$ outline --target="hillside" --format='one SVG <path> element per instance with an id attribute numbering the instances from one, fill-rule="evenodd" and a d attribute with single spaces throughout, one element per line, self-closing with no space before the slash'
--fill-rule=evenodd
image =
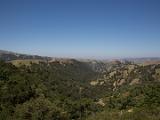
<path id="1" fill-rule="evenodd" d="M 70 59 L 54 59 L 47 61 L 32 59 L 21 59 L 19 58 L 15 60 L 0 61 L 0 119 L 3 120 L 42 120 L 95 120 L 143 120 L 159 120 L 160 118 L 160 64 L 156 63 L 147 65 L 142 65 L 127 61 L 121 62 L 117 60 L 108 62 L 104 61 L 89 60 L 85 61 Z M 13 53 L 7 52 L 4 54 L 15 54 Z"/>
<path id="2" fill-rule="evenodd" d="M 30 55 L 17 53 L 3 50 L 0 50 L 0 60 L 8 61 L 15 60 L 24 60 L 29 59 L 36 60 L 34 59 L 39 60 L 47 60 L 45 61 L 50 60 L 53 58 L 49 57 L 44 57 L 36 55 Z"/>

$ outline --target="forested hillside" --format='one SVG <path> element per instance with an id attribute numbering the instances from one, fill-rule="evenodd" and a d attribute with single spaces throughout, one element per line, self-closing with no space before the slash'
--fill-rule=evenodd
<path id="1" fill-rule="evenodd" d="M 160 65 L 156 64 L 144 66 L 138 65 L 127 61 L 122 63 L 118 61 L 110 63 L 97 62 L 82 62 L 75 60 L 68 60 L 64 61 L 41 62 L 41 61 L 35 63 L 31 61 L 30 64 L 25 64 L 15 65 L 10 62 L 0 61 L 0 119 L 3 120 L 80 120 L 78 119 L 87 120 L 156 120 L 160 120 Z"/>

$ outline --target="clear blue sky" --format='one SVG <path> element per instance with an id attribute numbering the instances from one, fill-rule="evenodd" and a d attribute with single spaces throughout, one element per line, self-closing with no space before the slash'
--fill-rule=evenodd
<path id="1" fill-rule="evenodd" d="M 135 57 L 151 57 L 156 56 L 160 57 L 160 0 L 0 0 L 0 49 L 14 51 L 22 53 L 45 55 L 51 56 L 64 57 L 72 57 L 95 58 Z"/>

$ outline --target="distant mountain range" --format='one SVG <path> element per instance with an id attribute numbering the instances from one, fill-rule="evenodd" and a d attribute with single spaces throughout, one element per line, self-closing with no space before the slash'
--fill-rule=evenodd
<path id="1" fill-rule="evenodd" d="M 50 60 L 53 58 L 49 57 L 46 57 L 35 55 L 22 54 L 14 52 L 2 50 L 0 50 L 0 60 L 8 61 L 17 60 L 22 60 L 31 59 L 46 60 Z"/>
<path id="2" fill-rule="evenodd" d="M 137 63 L 139 63 L 147 61 L 159 61 L 160 59 L 160 57 L 143 57 L 141 58 L 129 58 L 123 59 L 123 61 L 127 60 L 128 61 L 133 61 Z"/>
<path id="3" fill-rule="evenodd" d="M 60 61 L 69 60 L 71 59 L 61 58 L 56 58 L 44 56 L 34 55 L 23 54 L 10 51 L 2 50 L 0 50 L 0 60 L 8 61 L 17 60 L 37 60 L 52 61 Z M 111 61 L 111 62 L 116 61 L 122 61 L 120 62 L 131 61 L 137 63 L 145 63 L 143 62 L 150 63 L 154 62 L 156 63 L 160 63 L 160 57 L 144 57 L 140 58 L 126 58 L 122 59 L 110 60 L 108 59 L 100 61 L 104 63 Z M 84 62 L 94 62 L 98 60 L 84 59 L 78 59 L 79 61 Z"/>

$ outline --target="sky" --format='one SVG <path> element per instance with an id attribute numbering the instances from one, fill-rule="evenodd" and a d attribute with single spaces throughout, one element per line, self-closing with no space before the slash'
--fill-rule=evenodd
<path id="1" fill-rule="evenodd" d="M 45 56 L 60 57 L 85 58 L 96 58 L 100 59 L 111 58 L 142 57 L 160 57 L 160 0 L 0 0 L 0 49 L 23 53 L 32 54 L 36 54 Z"/>

